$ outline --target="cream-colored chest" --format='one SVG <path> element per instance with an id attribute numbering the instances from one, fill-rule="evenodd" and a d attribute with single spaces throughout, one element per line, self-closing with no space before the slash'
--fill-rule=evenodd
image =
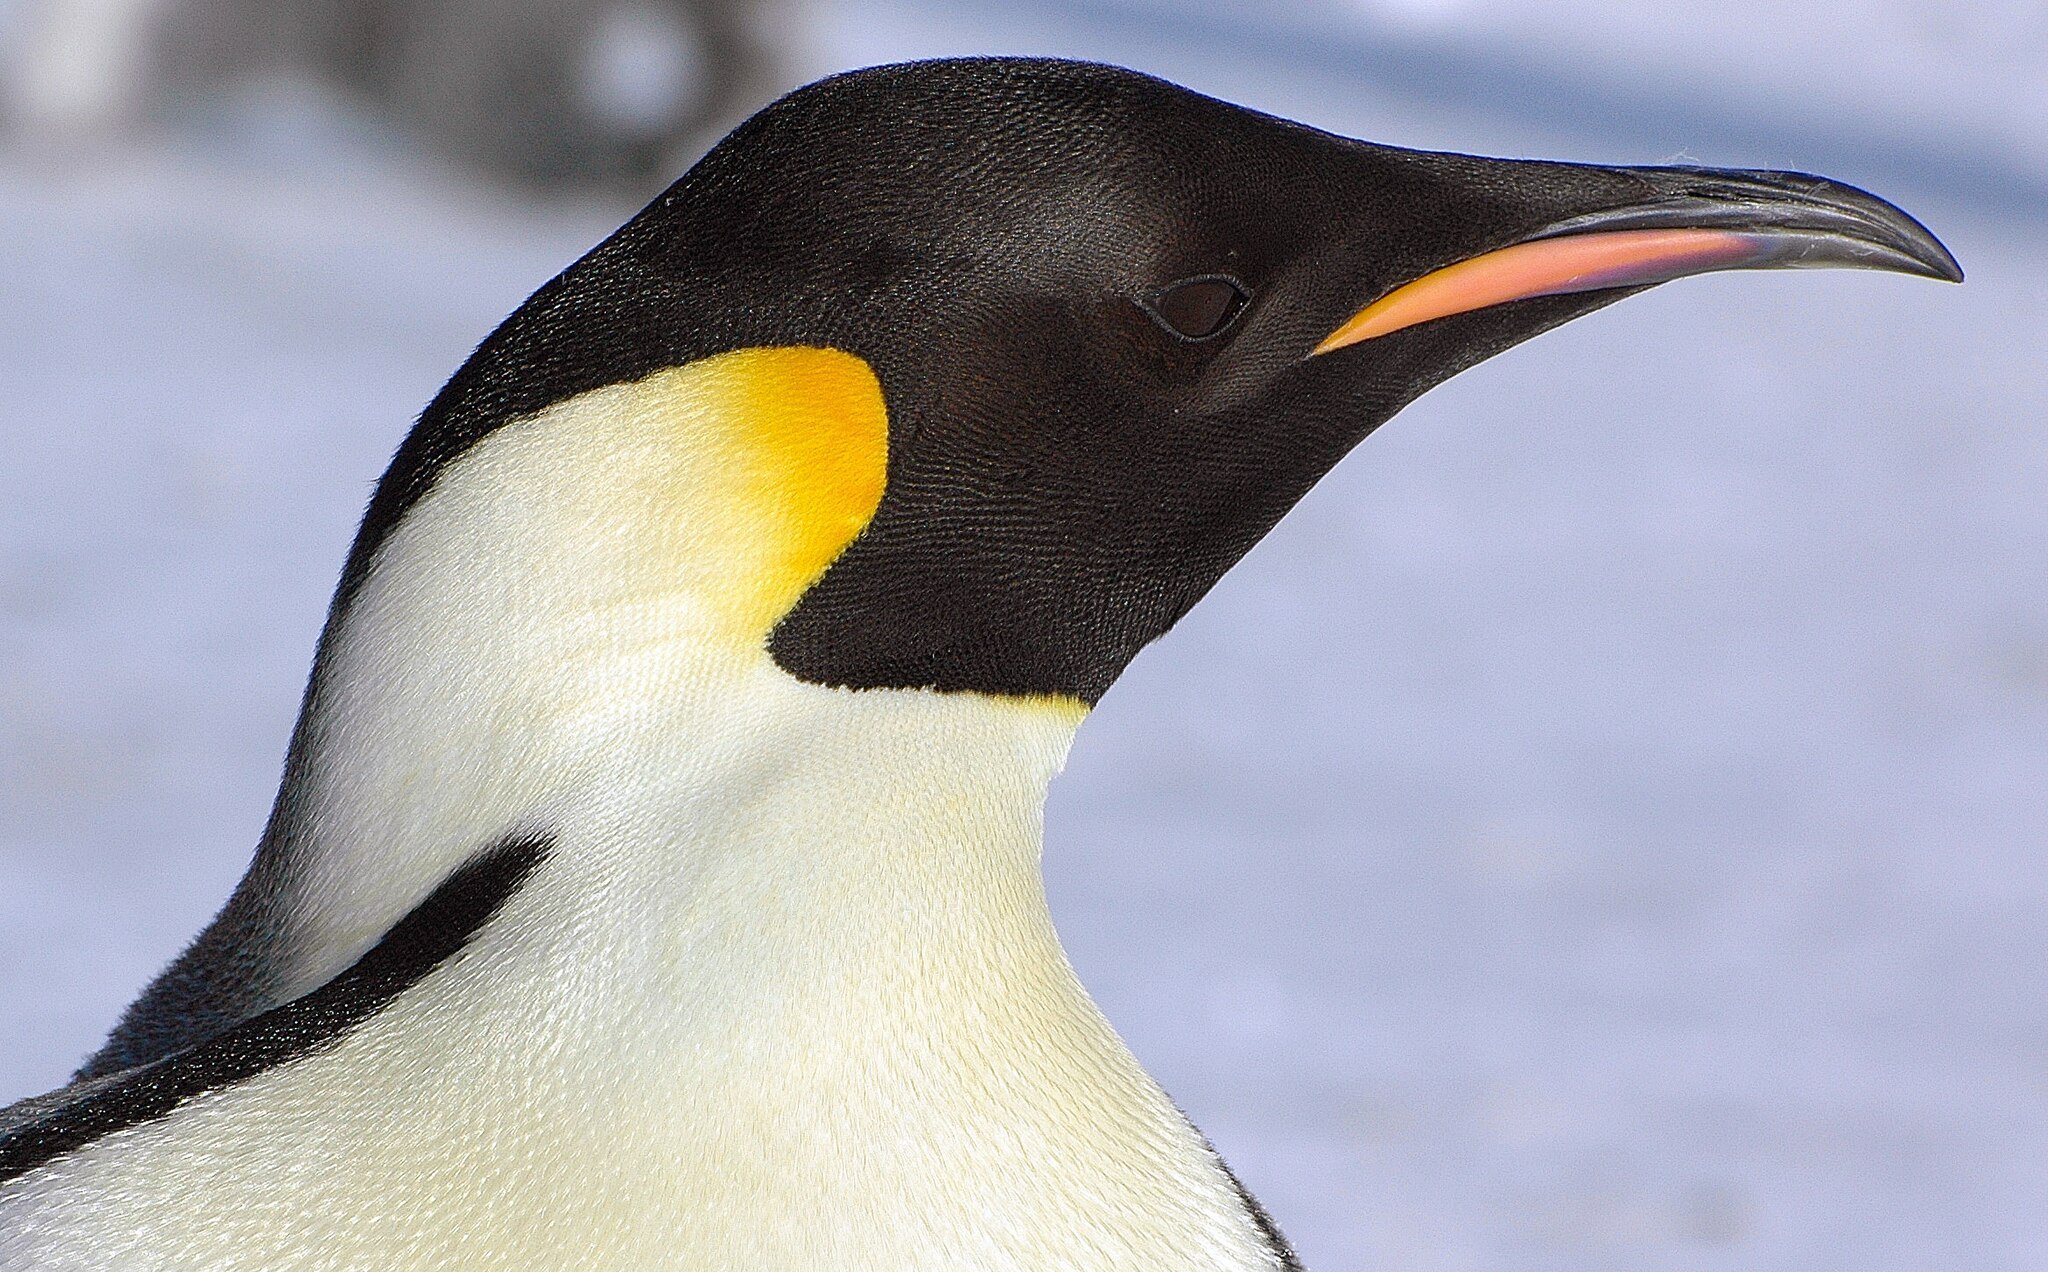
<path id="1" fill-rule="evenodd" d="M 1168 1268 L 1270 1266 L 1238 1196 L 1199 1138 L 1137 1066 L 1075 981 L 1050 926 L 1037 878 L 1038 800 L 1065 741 L 1055 727 L 1012 705 L 926 695 L 839 694 L 764 674 L 752 709 L 757 739 L 757 786 L 702 782 L 699 745 L 649 746 L 601 789 L 563 798 L 554 812 L 555 855 L 468 950 L 328 1051 L 199 1101 L 164 1121 L 115 1135 L 35 1178 L 3 1207 L 19 1266 L 206 1267 Z"/>

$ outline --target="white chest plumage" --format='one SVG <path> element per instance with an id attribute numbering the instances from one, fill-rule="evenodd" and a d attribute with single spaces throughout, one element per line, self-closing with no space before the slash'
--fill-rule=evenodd
<path id="1" fill-rule="evenodd" d="M 1278 1264 L 1223 1167 L 1116 1038 L 1072 974 L 1049 922 L 1038 875 L 1042 801 L 1082 714 L 1077 704 L 910 691 L 848 692 L 797 682 L 763 653 L 759 633 L 786 602 L 761 584 L 799 590 L 853 529 L 794 550 L 821 509 L 867 500 L 856 475 L 796 507 L 731 437 L 736 388 L 715 362 L 581 398 L 490 438 L 451 469 L 390 539 L 343 632 L 321 707 L 290 948 L 292 986 L 308 990 L 350 963 L 464 858 L 511 831 L 546 834 L 553 852 L 467 948 L 328 1049 L 256 1075 L 60 1158 L 0 1191 L 0 1262 L 11 1268 L 451 1267 L 934 1268 L 1269 1268 Z M 857 362 L 817 351 L 785 351 L 812 404 L 873 391 Z"/>
<path id="2" fill-rule="evenodd" d="M 650 746 L 634 765 L 644 779 L 566 795 L 552 812 L 557 851 L 468 950 L 331 1049 L 195 1101 L 168 1118 L 116 1134 L 32 1176 L 4 1205 L 10 1266 L 67 1267 L 1261 1267 L 1273 1266 L 1238 1195 L 1197 1134 L 1135 1064 L 1073 978 L 1049 924 L 1037 879 L 1037 783 L 1050 776 L 1064 742 L 1053 722 L 978 702 L 925 695 L 854 695 L 807 687 L 763 670 L 752 689 L 753 742 L 716 763 L 765 769 L 751 800 L 696 791 L 689 745 Z"/>

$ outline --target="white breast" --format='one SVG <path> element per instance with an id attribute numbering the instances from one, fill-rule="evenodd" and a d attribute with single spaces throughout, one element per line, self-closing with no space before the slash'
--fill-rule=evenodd
<path id="1" fill-rule="evenodd" d="M 1037 875 L 1039 799 L 1065 745 L 1066 724 L 1038 709 L 974 698 L 824 690 L 760 668 L 717 735 L 645 737 L 601 785 L 562 800 L 551 813 L 557 853 L 470 949 L 329 1051 L 199 1100 L 166 1119 L 114 1135 L 29 1177 L 0 1206 L 9 1267 L 362 1267 L 1145 1268 L 1274 1267 L 1232 1186 L 1194 1132 L 1137 1066 L 1073 978 L 1048 921 Z"/>

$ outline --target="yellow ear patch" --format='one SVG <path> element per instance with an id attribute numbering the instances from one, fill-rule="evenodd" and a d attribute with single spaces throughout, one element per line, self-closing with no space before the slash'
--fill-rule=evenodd
<path id="1" fill-rule="evenodd" d="M 753 581 L 763 631 L 792 606 L 872 519 L 884 490 L 888 450 L 887 414 L 879 383 L 867 363 L 852 355 L 832 349 L 783 347 L 742 350 L 712 358 L 675 373 L 695 376 L 698 390 L 720 404 L 724 427 L 717 430 L 744 477 L 744 487 L 764 519 L 763 533 L 772 546 Z"/>
<path id="2" fill-rule="evenodd" d="M 640 442 L 618 437 L 600 447 L 610 453 L 611 501 L 641 509 L 618 526 L 638 542 L 643 563 L 708 606 L 717 627 L 743 644 L 756 645 L 872 519 L 887 481 L 888 421 L 880 385 L 866 362 L 840 350 L 807 347 L 758 347 L 716 355 L 572 400 L 577 415 L 602 415 L 609 425 L 638 420 L 625 431 Z"/>
<path id="3" fill-rule="evenodd" d="M 408 523 L 447 522 L 434 556 L 448 572 L 433 585 L 431 594 L 480 614 L 504 613 L 508 600 L 529 599 L 523 631 L 536 640 L 530 615 L 541 613 L 600 642 L 625 646 L 687 630 L 701 648 L 758 654 L 769 631 L 872 519 L 886 485 L 888 420 L 879 383 L 865 361 L 826 348 L 764 347 L 724 353 L 575 396 L 504 428 L 478 444 L 440 481 Z"/>

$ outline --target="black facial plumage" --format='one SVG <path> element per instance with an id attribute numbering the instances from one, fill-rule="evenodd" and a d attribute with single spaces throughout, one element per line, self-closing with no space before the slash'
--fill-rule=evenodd
<path id="1" fill-rule="evenodd" d="M 910 64 L 852 73 L 795 92 L 749 121 L 619 232 L 545 287 L 491 336 L 429 407 L 378 489 L 336 601 L 345 607 L 384 535 L 448 462 L 495 427 L 573 395 L 738 347 L 828 345 L 866 359 L 882 384 L 890 419 L 888 483 L 873 521 L 771 633 L 770 653 L 790 673 L 821 684 L 1099 697 L 1141 647 L 1166 631 L 1344 454 L 1419 392 L 1511 345 L 1629 293 L 1621 287 L 1512 301 L 1424 323 L 1323 357 L 1310 351 L 1367 301 L 1434 270 L 1590 218 L 1685 216 L 1688 224 L 1781 225 L 1832 207 L 1926 273 L 1944 275 L 1933 240 L 1896 209 L 1838 184 L 1793 175 L 1599 167 L 1416 152 L 1353 141 L 1228 105 L 1116 67 L 1044 60 L 983 59 Z"/>

